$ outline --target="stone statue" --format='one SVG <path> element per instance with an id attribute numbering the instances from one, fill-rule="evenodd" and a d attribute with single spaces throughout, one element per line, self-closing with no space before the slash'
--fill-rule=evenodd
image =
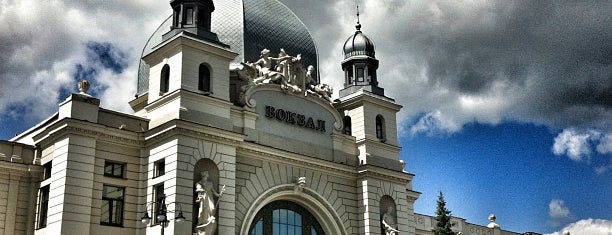
<path id="1" fill-rule="evenodd" d="M 260 59 L 254 63 L 250 64 L 251 63 L 243 63 L 243 65 L 247 64 L 249 67 L 254 68 L 258 71 L 258 78 L 253 78 L 253 82 L 256 84 L 267 83 L 280 83 L 284 78 L 282 74 L 276 71 L 271 70 L 272 65 L 272 61 L 277 61 L 280 59 L 269 56 L 270 51 L 267 49 L 263 49 L 260 54 L 261 54 Z"/>
<path id="2" fill-rule="evenodd" d="M 90 85 L 89 81 L 83 79 L 79 81 L 77 85 L 79 92 L 80 95 L 82 95 L 90 97 L 89 93 L 88 95 L 87 93 L 90 87 Z"/>
<path id="3" fill-rule="evenodd" d="M 298 177 L 296 180 L 295 187 L 294 185 L 294 190 L 296 193 L 300 193 L 304 191 L 303 190 L 306 184 L 306 177 L 301 176 L 303 177 Z"/>
<path id="4" fill-rule="evenodd" d="M 195 187 L 195 191 L 197 194 L 196 202 L 199 203 L 198 216 L 198 221 L 196 227 L 199 235 L 214 235 L 217 227 L 217 222 L 215 216 L 216 211 L 218 204 L 218 198 L 215 202 L 214 197 L 220 198 L 225 190 L 225 185 L 223 185 L 219 193 L 214 189 L 214 185 L 209 179 L 209 173 L 210 172 L 206 171 L 201 172 L 201 177 L 200 181 L 196 182 Z"/>
<path id="5" fill-rule="evenodd" d="M 315 76 L 315 68 L 311 65 L 305 70 L 302 64 L 301 54 L 294 56 L 290 55 L 281 48 L 277 58 L 271 57 L 269 49 L 262 49 L 260 57 L 255 63 L 247 62 L 241 62 L 242 67 L 236 70 L 240 79 L 249 83 L 241 89 L 246 90 L 250 86 L 254 86 L 262 84 L 279 84 L 283 91 L 294 93 L 300 93 L 306 95 L 310 94 L 325 100 L 331 103 L 331 97 L 333 90 L 329 85 L 317 83 L 313 77 Z M 273 62 L 276 63 L 273 70 Z"/>
<path id="6" fill-rule="evenodd" d="M 490 214 L 488 218 L 490 222 L 487 226 L 489 228 L 495 228 L 499 229 L 500 227 L 500 225 L 495 222 L 496 220 L 496 216 L 494 214 Z"/>
<path id="7" fill-rule="evenodd" d="M 381 220 L 382 226 L 385 232 L 385 235 L 395 235 L 399 234 L 399 230 L 396 229 L 396 225 L 395 220 L 393 213 L 394 209 L 390 205 L 387 210 L 383 215 Z"/>

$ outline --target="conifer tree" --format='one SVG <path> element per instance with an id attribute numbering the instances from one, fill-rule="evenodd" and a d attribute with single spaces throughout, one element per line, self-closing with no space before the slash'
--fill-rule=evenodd
<path id="1" fill-rule="evenodd" d="M 452 231 L 453 224 L 451 221 L 451 211 L 447 210 L 445 201 L 442 192 L 440 191 L 437 203 L 437 208 L 435 220 L 436 220 L 436 224 L 433 230 L 432 230 L 435 235 L 455 235 L 456 233 Z"/>

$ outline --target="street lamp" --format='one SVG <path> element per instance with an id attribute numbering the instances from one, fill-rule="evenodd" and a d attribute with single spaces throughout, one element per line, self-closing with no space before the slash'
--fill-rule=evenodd
<path id="1" fill-rule="evenodd" d="M 166 195 L 161 195 L 159 203 L 155 202 L 148 203 L 147 205 L 157 204 L 155 209 L 157 209 L 157 213 L 152 213 L 156 215 L 156 221 L 162 225 L 162 231 L 168 224 L 170 222 L 167 217 L 168 212 L 172 213 L 178 211 L 179 214 L 173 219 L 179 223 L 185 221 L 185 217 L 183 215 L 181 204 L 177 202 L 172 202 L 168 204 L 165 203 Z M 143 217 L 141 217 L 141 222 L 146 225 L 150 223 L 152 218 L 149 216 L 148 211 L 145 206 L 145 211 Z M 176 205 L 175 208 L 178 207 L 178 210 L 168 210 L 168 205 L 173 203 Z"/>

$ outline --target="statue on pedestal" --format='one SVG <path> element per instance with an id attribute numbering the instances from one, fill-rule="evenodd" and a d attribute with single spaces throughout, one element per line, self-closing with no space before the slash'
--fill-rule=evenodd
<path id="1" fill-rule="evenodd" d="M 397 226 L 394 218 L 393 211 L 394 211 L 393 207 L 388 207 L 387 211 L 384 213 L 381 220 L 382 226 L 385 232 L 385 235 L 396 235 L 400 232 L 399 231 L 396 227 Z"/>
<path id="2" fill-rule="evenodd" d="M 217 227 L 217 222 L 215 216 L 216 210 L 218 206 L 218 200 L 222 195 L 225 190 L 225 185 L 223 185 L 219 193 L 217 192 L 212 181 L 209 180 L 209 175 L 208 171 L 201 172 L 201 177 L 200 181 L 196 182 L 195 187 L 195 191 L 197 194 L 196 202 L 199 203 L 198 216 L 198 220 L 196 228 L 198 235 L 214 235 Z M 218 196 L 217 200 L 213 199 Z"/>

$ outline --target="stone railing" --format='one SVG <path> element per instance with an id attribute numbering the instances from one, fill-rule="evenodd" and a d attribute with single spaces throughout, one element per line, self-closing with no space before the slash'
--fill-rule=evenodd
<path id="1" fill-rule="evenodd" d="M 0 140 L 0 161 L 19 163 L 32 164 L 34 159 L 34 147 L 18 143 L 11 142 L 5 141 Z"/>
<path id="2" fill-rule="evenodd" d="M 461 218 L 454 217 L 450 220 L 454 223 L 453 231 L 457 232 L 461 232 L 462 235 L 520 235 L 520 233 L 489 228 L 485 226 L 478 225 L 466 222 L 466 220 Z M 435 218 L 425 215 L 415 214 L 415 222 L 416 234 L 434 234 L 431 232 L 435 224 Z"/>

